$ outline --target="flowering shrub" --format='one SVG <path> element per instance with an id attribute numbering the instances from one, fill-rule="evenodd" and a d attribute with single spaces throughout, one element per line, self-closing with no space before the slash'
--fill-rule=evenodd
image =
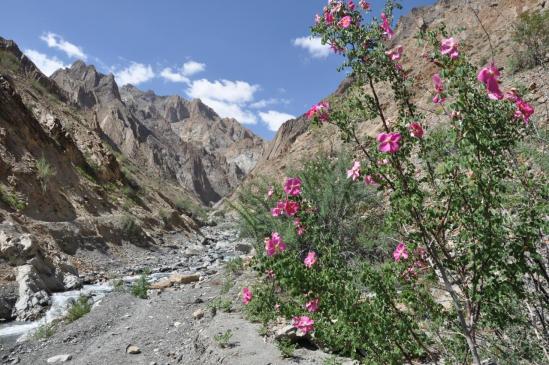
<path id="1" fill-rule="evenodd" d="M 547 324 L 544 314 L 549 303 L 547 257 L 543 255 L 542 230 L 546 213 L 547 185 L 535 179 L 527 164 L 520 164 L 516 145 L 531 134 L 534 109 L 515 92 L 499 86 L 502 76 L 493 62 L 478 70 L 467 59 L 458 42 L 443 27 L 420 35 L 419 39 L 433 49 L 427 57 L 438 69 L 433 76 L 433 107 L 441 109 L 439 127 L 430 129 L 413 100 L 413 81 L 399 61 L 410 56 L 402 46 L 391 47 L 394 1 L 387 1 L 384 11 L 369 24 L 363 22 L 369 4 L 329 0 L 312 31 L 346 59 L 344 66 L 351 70 L 356 93 L 341 105 L 315 106 L 306 114 L 319 128 L 330 123 L 338 128 L 344 141 L 353 143 L 360 154 L 352 162 L 343 156 L 337 163 L 345 165 L 331 170 L 311 164 L 299 174 L 299 193 L 295 190 L 296 178 L 286 180 L 283 193 L 276 189 L 265 202 L 263 212 L 249 195 L 243 201 L 246 230 L 261 242 L 275 232 L 283 238 L 286 248 L 274 256 L 259 248 L 255 267 L 263 276 L 248 306 L 251 312 L 267 321 L 281 315 L 318 344 L 369 363 L 397 364 L 422 360 L 480 364 L 483 358 L 490 357 L 513 363 L 540 363 L 548 361 Z M 391 229 L 389 238 L 379 225 L 366 226 L 383 206 L 374 198 L 373 188 L 388 199 L 387 222 Z M 357 126 L 362 120 L 378 118 L 382 129 L 376 139 L 358 137 Z M 393 120 L 388 119 L 378 88 L 386 88 L 399 111 Z M 370 228 L 376 233 L 375 250 L 360 243 Z"/>

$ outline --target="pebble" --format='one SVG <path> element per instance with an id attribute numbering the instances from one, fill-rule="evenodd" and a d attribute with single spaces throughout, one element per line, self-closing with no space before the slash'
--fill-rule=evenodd
<path id="1" fill-rule="evenodd" d="M 197 310 L 193 312 L 193 318 L 198 320 L 204 317 L 204 313 L 205 314 L 203 310 L 201 309 L 197 309 Z"/>
<path id="2" fill-rule="evenodd" d="M 70 361 L 72 359 L 72 355 L 68 354 L 61 354 L 63 355 L 58 355 L 48 358 L 46 362 L 49 364 L 60 363 L 62 363 Z"/>
<path id="3" fill-rule="evenodd" d="M 126 353 L 129 354 L 140 354 L 141 352 L 140 348 L 134 345 L 128 345 L 128 347 L 126 349 Z"/>

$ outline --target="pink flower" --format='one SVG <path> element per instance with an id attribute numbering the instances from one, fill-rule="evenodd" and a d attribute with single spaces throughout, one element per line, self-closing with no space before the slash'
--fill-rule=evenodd
<path id="1" fill-rule="evenodd" d="M 405 244 L 401 241 L 397 246 L 393 253 L 393 257 L 396 262 L 400 262 L 401 260 L 405 260 L 408 258 L 409 254 Z"/>
<path id="2" fill-rule="evenodd" d="M 340 12 L 342 8 L 343 4 L 339 1 L 335 1 L 331 2 L 333 5 L 331 9 L 331 13 L 334 14 Z"/>
<path id="3" fill-rule="evenodd" d="M 455 42 L 454 37 L 449 37 L 451 38 L 443 39 L 441 43 L 440 50 L 443 55 L 448 55 L 453 60 L 457 59 L 459 57 L 459 53 L 457 49 L 457 42 Z"/>
<path id="4" fill-rule="evenodd" d="M 285 212 L 287 216 L 294 216 L 298 211 L 300 207 L 298 203 L 290 200 L 286 200 L 284 203 L 284 212 Z"/>
<path id="5" fill-rule="evenodd" d="M 276 207 L 271 209 L 271 215 L 274 217 L 278 217 L 284 213 L 285 205 L 285 203 L 281 201 L 278 201 Z"/>
<path id="6" fill-rule="evenodd" d="M 443 93 L 444 89 L 444 87 L 442 81 L 439 74 L 438 73 L 434 75 L 433 74 L 432 78 L 435 88 L 436 93 L 437 93 L 433 99 L 434 104 L 440 104 L 444 103 L 445 99 L 441 94 Z"/>
<path id="7" fill-rule="evenodd" d="M 274 308 L 277 313 L 280 309 L 280 304 L 276 303 L 274 307 Z"/>
<path id="8" fill-rule="evenodd" d="M 364 177 L 364 181 L 365 185 L 376 185 L 377 183 L 371 175 L 367 175 L 365 176 Z"/>
<path id="9" fill-rule="evenodd" d="M 296 218 L 294 221 L 294 225 L 296 228 L 298 236 L 302 236 L 304 233 L 304 228 L 299 218 Z"/>
<path id="10" fill-rule="evenodd" d="M 313 106 L 307 111 L 306 115 L 309 120 L 317 116 L 318 116 L 319 120 L 324 122 L 329 120 L 329 103 L 323 101 Z"/>
<path id="11" fill-rule="evenodd" d="M 319 14 L 316 14 L 315 17 L 315 24 L 319 24 L 321 22 L 322 18 Z"/>
<path id="12" fill-rule="evenodd" d="M 390 39 L 394 36 L 394 32 L 391 28 L 390 24 L 387 17 L 385 13 L 382 12 L 381 15 L 382 21 L 383 21 L 381 26 L 380 26 L 384 32 L 382 33 Z"/>
<path id="13" fill-rule="evenodd" d="M 409 127 L 410 133 L 411 136 L 420 139 L 422 139 L 424 134 L 424 131 L 420 123 L 414 122 L 415 123 L 411 123 Z"/>
<path id="14" fill-rule="evenodd" d="M 273 196 L 274 192 L 274 188 L 272 186 L 270 187 L 269 188 L 267 192 L 267 198 L 271 198 Z"/>
<path id="15" fill-rule="evenodd" d="M 304 263 L 307 268 L 311 268 L 317 261 L 317 257 L 315 252 L 310 250 L 306 258 L 304 259 Z"/>
<path id="16" fill-rule="evenodd" d="M 265 274 L 268 279 L 274 279 L 276 278 L 276 274 L 275 273 L 272 269 L 267 269 L 269 270 L 266 270 Z"/>
<path id="17" fill-rule="evenodd" d="M 314 330 L 314 320 L 306 316 L 297 316 L 293 318 L 292 322 L 292 326 L 296 328 L 300 333 L 306 334 Z"/>
<path id="18" fill-rule="evenodd" d="M 348 7 L 350 11 L 354 11 L 355 9 L 355 5 L 353 1 L 354 0 L 349 0 L 348 5 Z"/>
<path id="19" fill-rule="evenodd" d="M 359 3 L 360 7 L 366 11 L 369 11 L 370 9 L 370 4 L 365 0 L 360 0 Z"/>
<path id="20" fill-rule="evenodd" d="M 324 18 L 326 25 L 330 25 L 334 22 L 334 18 L 332 14 L 333 13 L 327 12 L 325 13 L 324 14 Z"/>
<path id="21" fill-rule="evenodd" d="M 526 123 L 528 123 L 531 116 L 534 112 L 534 108 L 529 104 L 520 98 L 517 98 L 516 102 L 515 103 L 517 109 L 516 110 L 514 116 L 517 118 L 521 118 Z"/>
<path id="22" fill-rule="evenodd" d="M 498 69 L 493 63 L 489 66 L 484 68 L 478 73 L 477 78 L 480 82 L 484 83 L 485 86 L 488 92 L 488 97 L 493 100 L 501 100 L 504 96 L 502 92 L 499 88 L 499 78 L 500 74 Z"/>
<path id="23" fill-rule="evenodd" d="M 400 133 L 382 133 L 378 135 L 377 139 L 379 143 L 378 149 L 380 152 L 391 153 L 397 153 L 400 148 L 399 144 L 401 137 Z"/>
<path id="24" fill-rule="evenodd" d="M 285 183 L 284 185 L 284 189 L 285 193 L 289 196 L 297 196 L 301 194 L 301 186 L 302 182 L 300 178 L 288 178 Z"/>
<path id="25" fill-rule="evenodd" d="M 242 289 L 242 301 L 244 305 L 247 305 L 252 299 L 253 295 L 249 288 L 246 287 Z"/>
<path id="26" fill-rule="evenodd" d="M 306 306 L 307 311 L 311 312 L 312 313 L 317 312 L 319 308 L 319 298 L 316 298 L 306 303 L 305 308 Z"/>
<path id="27" fill-rule="evenodd" d="M 360 174 L 360 169 L 361 165 L 359 161 L 354 161 L 353 165 L 351 169 L 347 171 L 347 177 L 352 179 L 352 181 L 356 181 L 359 178 Z"/>
<path id="28" fill-rule="evenodd" d="M 281 237 L 279 233 L 275 232 L 274 231 L 269 239 L 269 237 L 265 238 L 265 247 L 266 253 L 269 257 L 286 250 L 286 246 Z"/>
<path id="29" fill-rule="evenodd" d="M 349 27 L 351 25 L 352 19 L 350 16 L 344 16 L 343 19 L 342 17 L 338 23 L 338 26 L 345 29 Z"/>
<path id="30" fill-rule="evenodd" d="M 332 42 L 331 44 L 330 42 L 330 47 L 334 53 L 339 54 L 344 54 L 345 52 L 345 48 L 341 47 L 334 42 Z"/>
<path id="31" fill-rule="evenodd" d="M 403 52 L 403 46 L 401 45 L 397 45 L 397 46 L 390 50 L 385 52 L 386 55 L 393 61 L 395 61 L 400 60 Z"/>

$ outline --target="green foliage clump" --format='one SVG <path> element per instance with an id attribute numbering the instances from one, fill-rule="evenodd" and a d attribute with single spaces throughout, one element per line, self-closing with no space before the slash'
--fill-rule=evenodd
<path id="1" fill-rule="evenodd" d="M 143 299 L 147 299 L 148 297 L 148 290 L 150 286 L 148 280 L 147 274 L 146 273 L 142 273 L 136 282 L 132 284 L 130 291 L 131 291 L 131 294 L 138 298 Z"/>
<path id="2" fill-rule="evenodd" d="M 541 65 L 546 62 L 546 56 L 549 51 L 549 12 L 545 11 L 533 11 L 522 13 L 515 25 L 512 36 L 515 43 L 514 54 L 510 61 L 510 69 L 514 72 L 535 67 Z"/>
<path id="3" fill-rule="evenodd" d="M 122 216 L 121 221 L 121 227 L 123 232 L 128 236 L 133 236 L 137 234 L 140 230 L 135 218 L 128 214 L 126 214 Z"/>
<path id="4" fill-rule="evenodd" d="M 237 274 L 241 272 L 242 272 L 244 266 L 244 262 L 242 258 L 240 257 L 236 257 L 227 261 L 225 265 L 225 269 L 231 274 Z"/>
<path id="5" fill-rule="evenodd" d="M 6 69 L 11 71 L 14 72 L 18 70 L 20 66 L 20 63 L 16 56 L 9 52 L 5 51 L 1 50 L 3 51 L 0 51 L 0 66 L 2 69 Z"/>
<path id="6" fill-rule="evenodd" d="M 220 310 L 226 313 L 228 313 L 232 311 L 232 301 L 227 299 L 221 298 L 216 298 L 216 299 L 210 302 L 208 306 L 209 308 L 214 310 L 215 311 Z"/>
<path id="7" fill-rule="evenodd" d="M 56 174 L 55 170 L 44 157 L 42 157 L 36 161 L 37 176 L 40 182 L 44 194 L 47 190 L 48 183 L 50 178 Z"/>
<path id="8" fill-rule="evenodd" d="M 46 339 L 54 335 L 55 333 L 55 325 L 51 323 L 46 323 L 37 328 L 35 332 L 33 333 L 32 338 L 36 340 Z"/>
<path id="9" fill-rule="evenodd" d="M 201 221 L 206 221 L 208 217 L 207 216 L 207 210 L 203 207 L 196 203 L 195 203 L 189 199 L 179 198 L 175 203 L 176 208 L 182 212 L 189 216 L 197 219 Z"/>
<path id="10" fill-rule="evenodd" d="M 230 346 L 230 341 L 233 335 L 232 331 L 229 329 L 223 333 L 219 333 L 214 336 L 214 339 L 221 348 L 226 348 Z"/>
<path id="11" fill-rule="evenodd" d="M 92 305 L 88 297 L 84 295 L 80 295 L 78 299 L 69 307 L 68 312 L 66 316 L 66 320 L 70 323 L 75 321 L 81 318 L 87 314 L 91 311 Z"/>
<path id="12" fill-rule="evenodd" d="M 290 340 L 286 338 L 281 339 L 276 341 L 276 345 L 280 352 L 281 352 L 281 356 L 284 358 L 292 358 L 297 347 L 295 343 L 294 343 Z"/>
<path id="13" fill-rule="evenodd" d="M 19 194 L 11 192 L 8 188 L 3 185 L 0 185 L 0 200 L 5 204 L 11 208 L 17 211 L 21 211 L 25 209 L 27 204 L 21 197 Z"/>

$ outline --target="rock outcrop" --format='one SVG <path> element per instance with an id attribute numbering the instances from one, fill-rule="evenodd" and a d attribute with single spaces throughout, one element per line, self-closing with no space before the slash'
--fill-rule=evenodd
<path id="1" fill-rule="evenodd" d="M 159 96 L 151 91 L 144 92 L 131 85 L 127 85 L 119 89 L 112 75 L 104 75 L 98 72 L 94 66 L 86 65 L 81 61 L 77 61 L 70 68 L 59 70 L 52 75 L 52 79 L 66 92 L 70 100 L 85 110 L 91 111 L 96 119 L 100 129 L 121 153 L 141 165 L 146 165 L 150 171 L 159 174 L 164 178 L 179 182 L 184 187 L 193 192 L 205 204 L 214 203 L 233 191 L 240 182 L 255 165 L 263 150 L 263 140 L 244 128 L 235 119 L 222 119 L 214 111 L 199 100 L 188 101 L 178 96 Z"/>

